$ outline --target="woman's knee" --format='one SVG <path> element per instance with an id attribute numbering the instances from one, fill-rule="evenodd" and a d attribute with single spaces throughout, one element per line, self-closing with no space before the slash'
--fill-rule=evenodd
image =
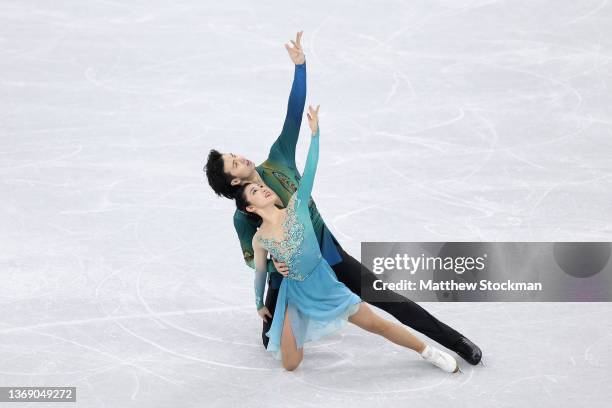
<path id="1" fill-rule="evenodd" d="M 288 371 L 293 371 L 298 368 L 303 358 L 303 357 L 300 352 L 286 358 L 283 358 L 283 367 Z"/>

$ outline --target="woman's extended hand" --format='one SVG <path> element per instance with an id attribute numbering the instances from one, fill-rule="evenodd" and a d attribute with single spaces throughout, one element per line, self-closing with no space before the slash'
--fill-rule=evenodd
<path id="1" fill-rule="evenodd" d="M 311 105 L 310 104 L 308 108 L 309 112 L 307 114 L 309 125 L 313 134 L 317 131 L 318 127 L 318 114 L 320 105 L 317 105 L 317 109 L 315 110 L 313 109 Z"/>
<path id="2" fill-rule="evenodd" d="M 263 306 L 265 307 L 263 307 L 257 311 L 260 317 L 267 323 L 268 321 L 266 318 L 266 316 L 272 318 L 272 316 L 267 307 Z"/>
<path id="3" fill-rule="evenodd" d="M 290 57 L 294 64 L 299 65 L 303 64 L 305 61 L 305 56 L 301 44 L 301 39 L 303 32 L 302 30 L 296 34 L 296 41 L 290 40 L 294 47 L 293 48 L 286 44 L 285 45 Z"/>

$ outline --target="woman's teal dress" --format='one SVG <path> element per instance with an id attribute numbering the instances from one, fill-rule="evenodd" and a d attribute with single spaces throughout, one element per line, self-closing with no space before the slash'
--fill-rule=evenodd
<path id="1" fill-rule="evenodd" d="M 342 283 L 338 281 L 332 268 L 322 256 L 311 221 L 308 207 L 319 155 L 319 129 L 312 136 L 304 172 L 299 186 L 288 202 L 286 217 L 283 223 L 284 238 L 280 241 L 257 237 L 258 242 L 278 260 L 287 264 L 289 273 L 280 286 L 272 326 L 266 334 L 269 338 L 267 350 L 273 352 L 275 357 L 281 359 L 280 344 L 286 309 L 287 310 L 297 347 L 302 348 L 304 343 L 315 340 L 332 333 L 344 326 L 349 316 L 355 313 L 358 309 L 361 298 L 352 292 Z M 266 272 L 258 267 L 256 271 L 255 287 L 257 308 L 263 307 L 262 301 Z"/>

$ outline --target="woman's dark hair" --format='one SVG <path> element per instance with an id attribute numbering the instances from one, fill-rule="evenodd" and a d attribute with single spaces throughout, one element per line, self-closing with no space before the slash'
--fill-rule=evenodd
<path id="1" fill-rule="evenodd" d="M 230 199 L 234 198 L 236 187 L 231 185 L 232 178 L 230 174 L 224 172 L 224 164 L 222 154 L 213 148 L 209 153 L 204 169 L 203 169 L 207 177 L 209 185 L 218 196 L 223 196 Z"/>
<path id="2" fill-rule="evenodd" d="M 241 185 L 235 189 L 234 195 L 234 199 L 236 204 L 237 209 L 241 211 L 247 215 L 251 219 L 260 223 L 262 222 L 262 218 L 258 215 L 252 212 L 247 211 L 246 207 L 250 205 L 250 204 L 246 198 L 246 188 L 253 183 L 248 183 Z"/>

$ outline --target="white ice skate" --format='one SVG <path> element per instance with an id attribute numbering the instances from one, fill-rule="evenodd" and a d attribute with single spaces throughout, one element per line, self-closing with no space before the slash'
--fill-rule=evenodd
<path id="1" fill-rule="evenodd" d="M 424 359 L 435 365 L 441 369 L 449 373 L 454 373 L 459 371 L 458 361 L 449 354 L 432 346 L 427 345 L 421 354 Z"/>

